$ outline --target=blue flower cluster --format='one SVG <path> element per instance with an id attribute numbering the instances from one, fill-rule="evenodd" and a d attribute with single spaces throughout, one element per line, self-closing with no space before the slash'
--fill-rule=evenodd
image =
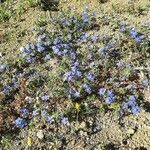
<path id="1" fill-rule="evenodd" d="M 16 127 L 21 128 L 25 128 L 23 127 L 27 126 L 27 122 L 26 119 L 25 119 L 18 117 L 15 121 L 15 123 Z"/>
<path id="2" fill-rule="evenodd" d="M 28 63 L 32 63 L 37 60 L 42 59 L 45 61 L 55 58 L 57 58 L 59 63 L 57 64 L 62 67 L 60 75 L 62 78 L 64 86 L 68 89 L 63 93 L 73 100 L 77 100 L 87 95 L 95 94 L 98 88 L 98 93 L 104 100 L 106 104 L 111 104 L 116 101 L 119 96 L 115 89 L 117 84 L 117 88 L 121 87 L 123 83 L 128 81 L 130 84 L 123 86 L 124 90 L 131 93 L 138 87 L 134 83 L 129 81 L 129 76 L 133 73 L 133 67 L 129 64 L 124 63 L 122 59 L 117 57 L 123 57 L 121 51 L 119 51 L 118 46 L 119 42 L 117 41 L 118 37 L 113 37 L 113 38 L 105 36 L 104 38 L 100 39 L 99 36 L 89 32 L 92 27 L 92 23 L 95 19 L 92 21 L 91 16 L 87 8 L 86 8 L 82 14 L 82 15 L 77 17 L 73 16 L 66 18 L 66 15 L 63 15 L 55 21 L 55 17 L 53 23 L 60 27 L 58 31 L 54 30 L 49 33 L 41 35 L 38 39 L 35 44 L 29 43 L 25 47 L 20 49 L 23 57 Z M 139 33 L 134 29 L 128 29 L 123 25 L 120 30 L 127 33 L 138 42 L 142 41 L 147 37 L 144 35 Z M 42 96 L 39 98 L 43 101 L 49 100 L 49 96 L 46 94 Z M 101 86 L 106 87 L 108 86 L 111 85 L 112 89 L 100 88 Z M 131 107 L 130 100 L 128 101 L 128 107 Z M 44 116 L 47 114 L 43 111 L 41 115 Z M 101 48 L 99 47 L 99 43 L 104 46 Z M 135 113 L 135 109 L 132 108 L 132 112 Z M 64 118 L 64 122 L 68 122 L 66 118 Z M 49 117 L 50 123 L 53 118 Z M 146 81 L 144 85 L 147 85 Z"/>
<path id="3" fill-rule="evenodd" d="M 137 103 L 137 100 L 135 96 L 133 95 L 129 96 L 129 98 L 127 100 L 127 102 L 123 102 L 122 107 L 123 110 L 126 111 L 124 110 L 129 110 L 134 114 L 136 114 L 140 112 L 140 109 Z"/>
<path id="4" fill-rule="evenodd" d="M 77 62 L 72 62 L 71 67 L 71 71 L 65 73 L 63 77 L 64 82 L 65 81 L 72 82 L 77 78 L 81 77 L 82 75 L 82 74 L 79 63 L 76 61 Z"/>
<path id="5" fill-rule="evenodd" d="M 87 92 L 89 94 L 93 93 L 92 92 L 92 88 L 90 86 L 90 84 L 89 86 L 86 82 L 84 85 L 83 83 L 83 87 L 86 93 Z"/>
<path id="6" fill-rule="evenodd" d="M 142 34 L 139 34 L 133 27 L 130 31 L 129 29 L 129 33 L 132 38 L 134 38 L 136 42 L 140 42 L 146 38 L 146 36 Z"/>
<path id="7" fill-rule="evenodd" d="M 134 39 L 135 39 L 136 42 L 139 43 L 143 41 L 145 38 L 146 40 L 146 35 L 138 33 L 135 29 L 135 28 L 128 29 L 124 26 L 121 26 L 120 31 L 123 32 L 128 32 L 130 36 Z"/>
<path id="8" fill-rule="evenodd" d="M 136 42 L 139 43 L 143 41 L 145 38 L 146 40 L 146 35 L 140 33 L 135 30 L 135 28 L 131 28 L 129 29 L 124 25 L 123 24 L 120 28 L 121 33 L 122 32 L 126 32 L 134 39 L 135 39 Z M 147 23 L 143 25 L 148 26 L 149 26 L 149 23 Z"/>
<path id="9" fill-rule="evenodd" d="M 68 117 L 62 117 L 61 122 L 63 125 L 69 125 L 69 121 Z"/>
<path id="10" fill-rule="evenodd" d="M 106 103 L 106 104 L 110 104 L 114 102 L 116 98 L 116 96 L 113 92 L 113 91 L 108 89 L 102 88 L 100 88 L 98 92 L 99 95 L 103 97 Z"/>
<path id="11" fill-rule="evenodd" d="M 35 43 L 28 43 L 25 47 L 21 47 L 20 49 L 21 55 L 25 60 L 27 63 L 32 64 L 30 63 L 34 63 L 38 60 L 42 60 L 41 59 L 45 61 L 49 60 L 51 57 L 49 53 L 50 50 L 49 47 L 50 46 L 52 42 L 50 41 L 53 39 L 46 38 L 46 34 L 45 33 L 41 35 Z"/>
<path id="12" fill-rule="evenodd" d="M 54 45 L 52 47 L 53 53 L 59 56 L 71 55 L 71 48 L 70 44 L 66 44 L 68 43 L 63 42 L 61 38 L 55 38 L 53 42 Z"/>
<path id="13" fill-rule="evenodd" d="M 140 93 L 138 89 L 140 87 L 149 87 L 150 83 L 148 79 L 145 78 L 141 86 L 139 82 L 138 73 L 132 64 L 132 62 L 128 63 L 125 62 L 126 58 L 126 45 L 120 48 L 120 45 L 125 41 L 120 41 L 123 37 L 118 34 L 108 36 L 104 34 L 104 37 L 95 34 L 94 26 L 97 19 L 90 15 L 87 7 L 80 16 L 75 16 L 63 15 L 55 19 L 53 23 L 54 23 L 55 30 L 38 32 L 38 38 L 34 43 L 29 42 L 26 46 L 20 48 L 22 60 L 12 65 L 0 64 L 0 76 L 2 73 L 1 81 L 5 78 L 4 74 L 6 73 L 6 78 L 9 76 L 10 78 L 5 80 L 7 83 L 4 82 L 0 83 L 0 90 L 4 93 L 6 97 L 10 95 L 13 101 L 14 95 L 19 94 L 19 79 L 24 78 L 28 80 L 27 82 L 32 86 L 33 82 L 29 83 L 32 79 L 36 79 L 40 76 L 38 71 L 31 71 L 30 69 L 36 66 L 29 65 L 37 62 L 40 63 L 45 63 L 41 66 L 46 67 L 44 71 L 50 77 L 51 72 L 47 72 L 49 69 L 49 63 L 55 59 L 58 59 L 57 63 L 60 67 L 57 76 L 59 78 L 56 82 L 62 81 L 59 88 L 59 83 L 52 85 L 50 84 L 55 82 L 51 77 L 52 82 L 48 82 L 48 86 L 58 86 L 50 89 L 55 90 L 54 94 L 57 98 L 57 93 L 61 97 L 67 97 L 75 103 L 88 100 L 92 97 L 95 104 L 95 99 L 100 98 L 106 104 L 110 105 L 115 102 L 122 106 L 121 108 L 123 112 L 128 111 L 134 114 L 140 113 L 140 109 L 137 103 L 137 98 L 134 96 L 135 92 L 138 96 Z M 59 118 L 59 122 L 64 125 L 69 125 L 69 119 L 66 114 L 63 116 L 58 116 L 60 112 L 56 109 L 57 113 L 56 116 L 49 114 L 51 110 L 47 111 L 48 107 L 45 107 L 46 103 L 41 103 L 41 105 L 37 105 L 38 108 L 31 113 L 30 112 L 32 106 L 36 106 L 34 99 L 29 101 L 25 100 L 27 105 L 18 110 L 20 117 L 16 118 L 15 123 L 16 127 L 23 128 L 28 125 L 27 119 L 30 119 L 30 113 L 35 118 L 43 120 L 45 122 L 50 124 L 56 121 L 55 117 Z M 131 29 L 123 25 L 119 31 L 127 33 L 136 41 L 137 48 L 142 45 L 138 44 L 146 39 L 147 35 L 141 34 L 133 28 Z M 44 93 L 38 98 L 43 102 L 48 102 L 50 98 L 49 94 Z M 91 109 L 89 102 L 86 106 L 87 106 Z M 149 27 L 149 23 L 144 26 Z M 62 92 L 57 92 L 60 88 Z M 10 69 L 9 73 L 6 71 Z M 45 85 L 46 89 L 47 91 L 47 85 Z M 128 97 L 125 95 L 131 95 Z M 68 113 L 68 109 L 65 113 Z M 27 89 L 26 88 L 28 94 L 28 87 Z M 145 44 L 146 42 L 141 43 Z"/>
<path id="14" fill-rule="evenodd" d="M 10 95 L 13 91 L 17 90 L 19 86 L 19 82 L 14 78 L 13 78 L 11 83 L 9 83 L 3 87 L 3 88 L 2 92 L 6 95 Z"/>
<path id="15" fill-rule="evenodd" d="M 94 74 L 92 72 L 88 72 L 87 77 L 88 80 L 90 81 L 94 81 L 96 79 Z"/>

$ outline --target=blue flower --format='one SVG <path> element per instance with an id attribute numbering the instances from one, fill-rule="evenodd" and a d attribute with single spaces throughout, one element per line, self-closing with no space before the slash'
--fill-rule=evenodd
<path id="1" fill-rule="evenodd" d="M 134 107 L 131 107 L 131 111 L 133 114 L 137 114 L 140 113 L 140 109 L 139 106 L 135 105 Z"/>
<path id="2" fill-rule="evenodd" d="M 21 52 L 23 56 L 27 55 L 31 53 L 32 53 L 32 48 L 31 50 L 30 44 L 27 44 L 25 48 L 23 47 L 20 48 L 20 52 Z"/>
<path id="3" fill-rule="evenodd" d="M 106 103 L 109 104 L 113 103 L 115 101 L 115 97 L 106 97 L 105 100 Z"/>
<path id="4" fill-rule="evenodd" d="M 140 42 L 147 37 L 144 35 L 140 35 L 135 38 L 136 42 Z"/>
<path id="5" fill-rule="evenodd" d="M 50 96 L 49 98 L 49 95 L 43 95 L 42 97 L 41 95 L 41 100 L 45 101 L 49 100 Z"/>
<path id="6" fill-rule="evenodd" d="M 75 61 L 71 62 L 71 70 L 70 71 L 65 73 L 63 77 L 64 81 L 73 81 L 75 78 L 80 77 L 82 76 L 82 72 L 80 70 L 79 63 L 77 62 L 73 62 Z"/>
<path id="7" fill-rule="evenodd" d="M 87 75 L 87 79 L 91 81 L 94 81 L 95 79 L 95 77 L 93 73 L 89 72 Z"/>
<path id="8" fill-rule="evenodd" d="M 12 83 L 14 85 L 12 85 L 14 89 L 14 90 L 18 88 L 19 86 L 19 82 L 17 81 Z"/>
<path id="9" fill-rule="evenodd" d="M 114 48 L 115 46 L 115 41 L 111 41 L 109 44 L 104 47 L 99 49 L 98 52 L 103 55 L 107 53 L 106 52 L 110 49 Z"/>
<path id="10" fill-rule="evenodd" d="M 53 42 L 54 46 L 55 45 L 62 43 L 61 39 L 58 37 L 59 38 L 55 38 Z"/>
<path id="11" fill-rule="evenodd" d="M 67 117 L 63 117 L 61 120 L 61 123 L 64 125 L 69 125 L 69 121 Z"/>
<path id="12" fill-rule="evenodd" d="M 93 35 L 91 38 L 92 41 L 95 42 L 97 41 L 99 37 L 97 35 Z"/>
<path id="13" fill-rule="evenodd" d="M 89 19 L 88 8 L 86 7 L 82 14 L 83 19 L 83 23 L 85 23 L 89 22 Z"/>
<path id="14" fill-rule="evenodd" d="M 131 36 L 131 37 L 136 38 L 138 34 L 137 31 L 136 32 L 134 28 L 130 30 L 129 31 L 129 32 Z"/>
<path id="15" fill-rule="evenodd" d="M 143 81 L 143 85 L 146 87 L 148 87 L 150 85 L 150 81 L 147 79 Z"/>
<path id="16" fill-rule="evenodd" d="M 47 116 L 46 120 L 50 125 L 53 121 L 54 123 L 54 119 L 53 116 Z"/>
<path id="17" fill-rule="evenodd" d="M 110 104 L 114 102 L 116 97 L 114 93 L 113 94 L 112 90 L 107 90 L 107 93 L 105 98 L 105 102 L 108 104 Z"/>
<path id="18" fill-rule="evenodd" d="M 60 47 L 58 46 L 52 46 L 52 51 L 53 49 L 54 54 L 58 54 L 60 51 Z"/>
<path id="19" fill-rule="evenodd" d="M 74 77 L 75 76 L 71 73 L 73 72 L 68 72 L 66 73 L 65 73 L 63 77 L 64 81 L 73 81 Z"/>
<path id="20" fill-rule="evenodd" d="M 121 33 L 122 32 L 125 32 L 126 30 L 125 26 L 123 24 L 120 28 Z"/>
<path id="21" fill-rule="evenodd" d="M 104 53 L 105 55 L 106 50 L 105 46 L 104 48 L 100 48 L 98 51 L 99 53 L 103 55 Z"/>
<path id="22" fill-rule="evenodd" d="M 46 117 L 47 115 L 47 111 L 45 110 L 41 110 L 41 115 L 42 117 Z"/>
<path id="23" fill-rule="evenodd" d="M 146 38 L 146 36 L 145 35 L 141 35 L 136 31 L 135 30 L 134 28 L 130 30 L 129 33 L 130 34 L 132 38 L 134 38 L 136 42 L 140 43 L 142 40 Z"/>
<path id="24" fill-rule="evenodd" d="M 29 56 L 26 58 L 26 62 L 29 63 L 34 63 L 36 59 L 37 58 Z"/>
<path id="25" fill-rule="evenodd" d="M 66 19 L 64 19 L 62 23 L 64 26 L 69 26 L 70 24 L 70 22 Z"/>
<path id="26" fill-rule="evenodd" d="M 86 42 L 87 41 L 89 37 L 88 33 L 85 33 L 81 35 L 80 39 L 84 42 Z"/>
<path id="27" fill-rule="evenodd" d="M 20 111 L 21 115 L 23 118 L 28 116 L 29 114 L 29 110 L 26 108 L 21 108 Z"/>
<path id="28" fill-rule="evenodd" d="M 31 43 L 30 46 L 30 47 L 33 51 L 35 48 L 34 44 Z"/>
<path id="29" fill-rule="evenodd" d="M 45 50 L 45 46 L 44 48 L 43 46 L 39 41 L 37 44 L 37 51 L 39 52 L 43 52 Z"/>
<path id="30" fill-rule="evenodd" d="M 44 42 L 45 47 L 46 46 L 50 46 L 51 42 L 49 41 L 45 41 L 47 42 Z"/>
<path id="31" fill-rule="evenodd" d="M 76 59 L 76 53 L 75 52 L 71 52 L 70 55 L 71 59 Z"/>
<path id="32" fill-rule="evenodd" d="M 76 72 L 76 76 L 79 77 L 83 76 L 82 75 L 82 72 L 77 70 Z"/>
<path id="33" fill-rule="evenodd" d="M 40 37 L 41 39 L 45 39 L 46 38 L 46 34 L 44 32 Z"/>
<path id="34" fill-rule="evenodd" d="M 123 62 L 119 61 L 120 62 L 116 63 L 116 66 L 119 68 L 123 66 L 125 64 Z"/>
<path id="35" fill-rule="evenodd" d="M 27 121 L 25 119 L 18 117 L 15 121 L 15 125 L 19 128 L 25 128 L 23 127 L 27 126 Z"/>
<path id="36" fill-rule="evenodd" d="M 32 114 L 33 117 L 39 115 L 39 109 L 37 109 L 33 111 Z"/>
<path id="37" fill-rule="evenodd" d="M 105 88 L 101 88 L 98 90 L 98 94 L 101 96 L 105 96 L 104 95 L 106 91 L 106 89 Z"/>
<path id="38" fill-rule="evenodd" d="M 114 91 L 110 90 L 104 88 L 100 88 L 98 92 L 99 95 L 102 96 L 107 104 L 110 104 L 114 102 L 116 98 L 116 95 L 112 92 Z"/>
<path id="39" fill-rule="evenodd" d="M 63 47 L 66 49 L 70 49 L 70 46 L 67 44 L 63 44 Z"/>
<path id="40" fill-rule="evenodd" d="M 130 95 L 132 96 L 129 96 L 129 102 L 135 102 L 136 101 L 136 97 L 134 95 Z"/>
<path id="41" fill-rule="evenodd" d="M 64 49 L 63 52 L 64 55 L 68 53 L 68 50 L 66 49 Z"/>
<path id="42" fill-rule="evenodd" d="M 85 91 L 86 92 L 90 94 L 92 91 L 91 87 L 87 84 L 85 83 L 83 86 L 83 87 Z"/>
<path id="43" fill-rule="evenodd" d="M 6 95 L 8 95 L 12 92 L 13 88 L 12 87 L 8 85 L 9 86 L 5 86 L 3 90 L 3 93 Z"/>
<path id="44" fill-rule="evenodd" d="M 78 91 L 74 91 L 76 92 L 72 95 L 76 98 L 80 97 L 80 93 Z"/>

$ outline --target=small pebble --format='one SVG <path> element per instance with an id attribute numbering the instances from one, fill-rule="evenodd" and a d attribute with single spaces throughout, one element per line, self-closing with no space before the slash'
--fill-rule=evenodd
<path id="1" fill-rule="evenodd" d="M 7 66 L 8 65 L 2 64 L 0 66 L 0 71 L 1 73 L 5 71 Z"/>
<path id="2" fill-rule="evenodd" d="M 44 137 L 43 131 L 41 130 L 40 130 L 37 132 L 37 136 L 39 139 L 43 139 Z"/>
<path id="3" fill-rule="evenodd" d="M 3 101 L 5 98 L 5 94 L 1 92 L 0 93 L 0 101 Z"/>
<path id="4" fill-rule="evenodd" d="M 132 129 L 128 129 L 127 132 L 129 134 L 134 134 L 135 131 Z"/>

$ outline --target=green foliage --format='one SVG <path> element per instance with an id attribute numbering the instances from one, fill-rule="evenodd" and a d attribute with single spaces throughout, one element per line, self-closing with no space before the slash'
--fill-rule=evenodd
<path id="1" fill-rule="evenodd" d="M 12 1 L 13 0 L 7 0 L 6 2 L 2 3 L 0 3 L 0 22 L 4 22 L 9 20 L 12 15 L 12 11 L 13 12 L 11 7 Z"/>
<path id="2" fill-rule="evenodd" d="M 3 150 L 6 150 L 11 149 L 11 143 L 12 137 L 8 135 L 9 136 L 2 136 L 0 143 L 1 147 L 2 145 Z"/>
<path id="3" fill-rule="evenodd" d="M 26 0 L 29 6 L 31 7 L 35 7 L 39 5 L 40 4 L 40 0 Z"/>

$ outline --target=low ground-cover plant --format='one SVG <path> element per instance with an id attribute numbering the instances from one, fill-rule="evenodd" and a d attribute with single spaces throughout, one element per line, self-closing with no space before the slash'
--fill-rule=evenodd
<path id="1" fill-rule="evenodd" d="M 140 111 L 140 105 L 143 99 L 143 90 L 149 86 L 149 77 L 147 72 L 145 71 L 146 76 L 142 80 L 140 77 L 140 72 L 136 66 L 136 61 L 143 55 L 145 64 L 142 66 L 147 67 L 147 63 L 149 55 L 148 50 L 148 34 L 140 33 L 133 28 L 123 25 L 118 25 L 116 29 L 117 31 L 117 36 L 101 36 L 102 29 L 100 28 L 98 18 L 95 14 L 90 13 L 87 8 L 86 8 L 81 15 L 69 15 L 72 13 L 61 13 L 55 18 L 52 17 L 47 20 L 47 23 L 51 23 L 53 27 L 53 30 L 37 30 L 36 33 L 38 37 L 34 42 L 30 42 L 26 45 L 20 48 L 20 55 L 18 59 L 10 63 L 0 65 L 1 82 L 0 87 L 1 95 L 0 99 L 1 105 L 1 124 L 7 124 L 7 118 L 5 122 L 3 122 L 5 117 L 3 114 L 7 109 L 8 115 L 9 124 L 13 127 L 23 128 L 29 124 L 29 126 L 33 126 L 39 122 L 51 124 L 59 122 L 68 126 L 71 120 L 83 118 L 84 114 L 93 112 L 100 113 L 100 109 L 103 108 L 107 110 L 117 110 L 121 117 L 129 113 L 138 114 Z M 131 53 L 136 55 L 136 57 L 129 59 L 126 57 Z"/>

